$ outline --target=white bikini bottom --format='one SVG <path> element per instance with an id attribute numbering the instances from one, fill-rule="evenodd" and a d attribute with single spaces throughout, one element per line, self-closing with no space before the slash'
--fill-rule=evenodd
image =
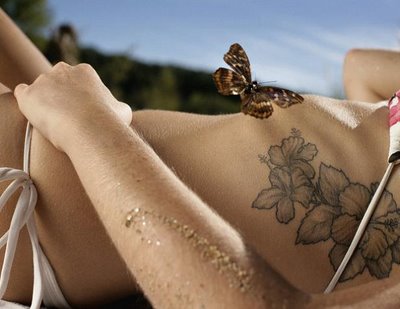
<path id="1" fill-rule="evenodd" d="M 30 177 L 29 172 L 30 143 L 31 139 L 31 126 L 28 122 L 26 130 L 24 147 L 23 170 L 6 167 L 0 168 L 0 181 L 13 180 L 0 197 L 0 212 L 4 207 L 9 198 L 20 188 L 22 189 L 15 208 L 11 221 L 9 230 L 0 238 L 0 248 L 6 246 L 4 259 L 0 277 L 0 307 L 7 308 L 26 308 L 22 306 L 2 300 L 8 284 L 12 265 L 16 249 L 20 231 L 26 224 L 32 246 L 33 254 L 34 277 L 32 301 L 30 308 L 36 309 L 41 308 L 42 300 L 46 307 L 66 308 L 70 308 L 61 291 L 58 285 L 52 268 L 48 260 L 42 250 L 38 240 L 37 232 L 34 217 L 34 209 L 36 205 L 37 197 L 37 191 Z"/>

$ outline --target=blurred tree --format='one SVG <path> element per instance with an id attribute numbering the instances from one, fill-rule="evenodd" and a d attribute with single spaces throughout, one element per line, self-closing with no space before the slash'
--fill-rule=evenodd
<path id="1" fill-rule="evenodd" d="M 56 30 L 52 35 L 45 49 L 44 53 L 50 62 L 54 64 L 60 61 L 63 61 L 71 65 L 75 65 L 79 63 L 79 54 L 78 41 L 77 34 L 73 26 L 69 24 L 63 24 L 58 26 Z"/>
<path id="2" fill-rule="evenodd" d="M 131 58 L 130 56 L 121 54 L 105 54 L 93 48 L 84 47 L 80 49 L 80 57 L 82 62 L 86 62 L 92 65 L 96 70 L 105 84 L 118 99 L 129 104 L 135 109 L 141 109 L 145 108 L 156 109 L 177 110 L 189 112 L 208 114 L 216 114 L 238 112 L 240 109 L 240 99 L 234 96 L 228 97 L 221 95 L 217 92 L 210 73 L 201 71 L 196 71 L 174 66 L 167 66 L 145 63 Z"/>
<path id="3" fill-rule="evenodd" d="M 236 113 L 240 111 L 240 101 L 239 97 L 223 97 L 222 95 L 210 93 L 208 92 L 204 93 L 199 91 L 194 91 L 185 102 L 185 104 L 181 110 L 182 111 L 203 114 L 215 114 Z"/>
<path id="4" fill-rule="evenodd" d="M 123 55 L 114 55 L 105 63 L 99 68 L 98 73 L 102 78 L 103 82 L 107 85 L 115 97 L 120 100 L 123 100 L 126 95 L 129 95 L 129 92 L 131 92 L 134 85 L 130 85 L 126 87 L 125 81 L 128 77 L 134 64 L 133 60 L 127 56 L 122 54 Z"/>
<path id="5" fill-rule="evenodd" d="M 196 71 L 176 66 L 151 64 L 138 61 L 128 55 L 120 54 L 106 54 L 94 48 L 88 47 L 82 47 L 78 46 L 77 34 L 72 25 L 60 25 L 54 33 L 51 39 L 47 40 L 44 32 L 50 23 L 51 16 L 47 0 L 0 0 L 0 5 L 6 12 L 41 50 L 45 52 L 49 60 L 54 63 L 62 60 L 71 64 L 75 64 L 81 61 L 91 64 L 96 70 L 105 84 L 111 91 L 116 98 L 129 104 L 135 109 L 152 108 L 211 114 L 239 112 L 240 98 L 233 96 L 228 97 L 218 94 L 212 79 L 211 73 L 200 71 Z M 341 96 L 336 90 L 333 96 Z"/>
<path id="6" fill-rule="evenodd" d="M 167 67 L 163 67 L 161 71 L 155 79 L 153 87 L 145 90 L 145 94 L 147 94 L 148 103 L 146 107 L 153 109 L 180 110 L 180 94 L 177 87 L 176 77 L 171 67 L 165 66 Z"/>
<path id="7" fill-rule="evenodd" d="M 0 0 L 0 6 L 33 42 L 42 50 L 43 50 L 46 44 L 46 40 L 44 35 L 44 31 L 51 21 L 50 12 L 47 4 L 47 0 Z"/>

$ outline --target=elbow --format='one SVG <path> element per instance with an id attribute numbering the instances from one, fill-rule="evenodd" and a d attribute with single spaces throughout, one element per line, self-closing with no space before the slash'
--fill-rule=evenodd
<path id="1" fill-rule="evenodd" d="M 363 50 L 361 49 L 354 48 L 356 49 L 352 49 L 347 52 L 344 58 L 343 67 L 343 80 L 345 85 L 350 81 L 354 80 L 358 73 L 358 69 L 360 61 L 361 56 L 362 58 Z"/>
<path id="2" fill-rule="evenodd" d="M 343 83 L 346 96 L 349 100 L 357 99 L 360 93 L 363 92 L 364 85 L 364 81 L 361 62 L 362 64 L 364 56 L 366 50 L 355 48 L 348 51 L 345 56 L 343 64 Z"/>

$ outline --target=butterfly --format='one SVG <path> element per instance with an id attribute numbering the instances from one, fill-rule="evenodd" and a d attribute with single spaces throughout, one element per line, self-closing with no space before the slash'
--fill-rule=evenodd
<path id="1" fill-rule="evenodd" d="M 277 87 L 266 86 L 262 86 L 256 81 L 252 81 L 250 67 L 250 63 L 246 53 L 239 43 L 232 44 L 229 50 L 224 56 L 224 61 L 234 70 L 223 68 L 217 69 L 213 75 L 213 78 L 219 93 L 223 95 L 240 95 L 241 101 L 241 111 L 246 114 L 262 119 L 270 117 L 273 112 L 273 102 L 282 108 L 286 108 L 294 104 L 301 103 L 304 99 L 301 95 L 289 90 Z"/>

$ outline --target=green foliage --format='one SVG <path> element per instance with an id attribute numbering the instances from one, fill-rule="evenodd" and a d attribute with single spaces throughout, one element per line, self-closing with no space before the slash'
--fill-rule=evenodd
<path id="1" fill-rule="evenodd" d="M 0 6 L 33 42 L 41 49 L 43 49 L 46 43 L 43 32 L 50 23 L 50 14 L 47 3 L 47 0 L 0 0 Z"/>
<path id="2" fill-rule="evenodd" d="M 149 101 L 147 107 L 153 109 L 179 110 L 181 103 L 180 94 L 177 85 L 176 75 L 171 67 L 166 66 L 162 68 L 158 75 L 154 77 L 155 79 L 153 85 L 147 89 L 145 89 L 145 93 Z"/>
<path id="3" fill-rule="evenodd" d="M 239 112 L 240 99 L 237 97 L 225 97 L 218 94 L 212 79 L 211 73 L 196 71 L 174 66 L 164 66 L 144 63 L 133 59 L 126 55 L 107 55 L 92 48 L 82 48 L 80 52 L 81 62 L 85 62 L 91 64 L 99 74 L 105 84 L 118 99 L 129 104 L 135 109 L 140 109 L 147 108 L 152 109 L 175 110 L 206 114 L 215 114 Z"/>

